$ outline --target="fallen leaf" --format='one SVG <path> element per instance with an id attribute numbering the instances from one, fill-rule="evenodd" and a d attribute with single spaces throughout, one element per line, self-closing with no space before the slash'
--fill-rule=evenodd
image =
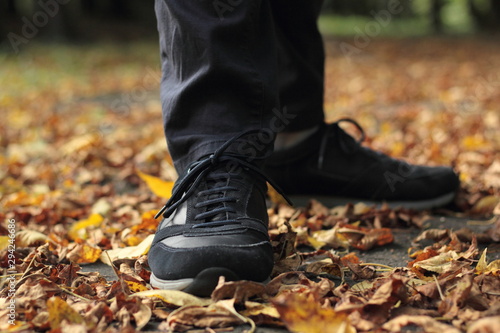
<path id="1" fill-rule="evenodd" d="M 218 284 L 214 290 L 211 295 L 211 299 L 215 302 L 224 299 L 233 299 L 237 303 L 242 303 L 248 300 L 249 298 L 257 296 L 263 296 L 266 292 L 266 288 L 263 284 L 251 281 L 233 281 L 225 282 L 224 277 L 221 277 Z"/>
<path id="2" fill-rule="evenodd" d="M 415 325 L 420 327 L 427 333 L 460 333 L 460 331 L 452 326 L 441 323 L 431 317 L 427 316 L 417 316 L 403 315 L 393 319 L 382 325 L 382 328 L 390 332 L 401 332 L 404 327 L 411 325 Z"/>
<path id="3" fill-rule="evenodd" d="M 440 274 L 449 270 L 452 266 L 453 261 L 458 259 L 460 256 L 456 252 L 452 251 L 447 251 L 449 252 L 442 253 L 430 258 L 419 261 L 413 264 L 413 268 L 423 269 L 432 272 L 438 273 Z"/>
<path id="4" fill-rule="evenodd" d="M 500 197 L 491 195 L 482 198 L 471 208 L 470 213 L 476 215 L 488 215 L 492 214 L 495 208 L 500 202 Z"/>
<path id="5" fill-rule="evenodd" d="M 63 320 L 70 324 L 83 324 L 84 320 L 82 316 L 76 311 L 65 301 L 58 297 L 52 297 L 47 300 L 47 310 L 49 315 L 48 319 L 50 323 L 51 329 L 57 329 L 64 325 Z"/>
<path id="6" fill-rule="evenodd" d="M 0 251 L 7 249 L 10 243 L 11 238 L 8 236 L 0 236 Z"/>
<path id="7" fill-rule="evenodd" d="M 267 303 L 263 303 L 247 301 L 244 303 L 245 309 L 240 312 L 242 315 L 251 319 L 258 325 L 271 326 L 284 326 L 280 319 L 280 315 L 276 308 L 272 305 Z"/>
<path id="8" fill-rule="evenodd" d="M 492 316 L 490 317 L 482 318 L 470 324 L 467 329 L 467 333 L 495 333 L 500 332 L 500 316 Z"/>
<path id="9" fill-rule="evenodd" d="M 490 274 L 496 276 L 500 276 L 500 259 L 492 261 L 493 262 L 488 263 L 487 260 L 487 249 L 485 249 L 482 253 L 475 270 L 476 274 Z"/>
<path id="10" fill-rule="evenodd" d="M 167 304 L 172 305 L 179 307 L 190 306 L 205 306 L 214 303 L 209 299 L 200 298 L 184 292 L 176 290 L 149 290 L 145 291 L 141 291 L 133 294 L 130 296 L 137 297 L 158 298 Z"/>
<path id="11" fill-rule="evenodd" d="M 81 239 L 87 239 L 88 237 L 87 228 L 96 228 L 100 227 L 104 219 L 102 215 L 93 213 L 86 219 L 79 221 L 72 225 L 68 233 L 72 240 Z"/>
<path id="12" fill-rule="evenodd" d="M 48 241 L 48 236 L 40 232 L 32 230 L 22 230 L 17 233 L 16 238 L 16 246 L 21 247 L 27 247 L 36 245 Z"/>
<path id="13" fill-rule="evenodd" d="M 119 248 L 111 250 L 103 251 L 100 256 L 100 260 L 104 263 L 111 266 L 112 265 L 112 261 L 120 259 L 136 258 L 141 256 L 147 254 L 154 238 L 154 234 L 151 234 L 139 244 L 135 246 L 132 246 L 123 248 Z"/>
<path id="14" fill-rule="evenodd" d="M 333 308 L 327 307 L 322 307 L 312 293 L 286 293 L 272 299 L 272 303 L 275 307 L 280 315 L 281 319 L 289 330 L 296 332 L 307 333 L 323 333 L 327 332 L 338 333 L 355 333 L 356 329 L 351 325 L 345 313 L 338 313 Z"/>
<path id="15" fill-rule="evenodd" d="M 142 180 L 145 181 L 149 189 L 156 195 L 160 197 L 166 199 L 170 199 L 171 195 L 174 184 L 174 182 L 161 180 L 161 179 L 144 173 L 137 169 L 137 173 Z"/>
<path id="16" fill-rule="evenodd" d="M 151 308 L 146 305 L 141 303 L 140 305 L 139 303 L 139 309 L 136 311 L 132 312 L 132 316 L 133 316 L 136 323 L 137 329 L 139 331 L 147 325 L 150 321 L 152 315 L 152 311 Z"/>
<path id="17" fill-rule="evenodd" d="M 173 331 L 182 331 L 198 327 L 199 328 L 218 328 L 229 327 L 246 323 L 246 320 L 239 315 L 237 315 L 232 311 L 218 302 L 205 307 L 193 305 L 189 306 L 185 306 L 173 311 L 169 316 L 166 322 L 168 328 Z"/>
<path id="18" fill-rule="evenodd" d="M 439 313 L 445 318 L 450 319 L 454 318 L 458 313 L 460 309 L 466 305 L 465 302 L 468 298 L 470 294 L 473 284 L 473 276 L 474 275 L 471 274 L 461 277 L 456 286 L 440 303 L 438 309 Z"/>
<path id="19" fill-rule="evenodd" d="M 85 242 L 75 243 L 73 249 L 72 247 L 66 256 L 69 261 L 79 264 L 86 263 L 94 263 L 100 258 L 102 251 L 99 247 L 94 246 L 90 245 Z"/>

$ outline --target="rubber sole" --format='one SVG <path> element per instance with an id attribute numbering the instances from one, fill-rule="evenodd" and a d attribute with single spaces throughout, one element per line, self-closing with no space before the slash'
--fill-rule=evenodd
<path id="1" fill-rule="evenodd" d="M 177 280 L 165 280 L 157 278 L 152 272 L 150 279 L 150 282 L 153 287 L 161 289 L 174 290 L 180 290 L 196 296 L 209 297 L 217 285 L 219 280 L 220 276 L 224 276 L 226 281 L 235 281 L 240 280 L 237 274 L 227 268 L 217 267 L 212 267 L 203 270 L 194 278 L 181 279 Z"/>
<path id="2" fill-rule="evenodd" d="M 384 203 L 384 202 L 358 199 L 360 198 L 344 198 L 325 196 L 315 196 L 311 195 L 307 196 L 295 196 L 291 195 L 290 198 L 296 206 L 307 206 L 310 200 L 313 199 L 317 200 L 328 207 L 341 206 L 351 203 L 356 204 L 354 203 L 362 202 L 367 205 L 381 207 Z M 455 191 L 435 198 L 426 200 L 414 201 L 393 201 L 385 202 L 390 208 L 396 208 L 401 207 L 418 210 L 422 210 L 440 207 L 449 203 L 455 198 Z"/>

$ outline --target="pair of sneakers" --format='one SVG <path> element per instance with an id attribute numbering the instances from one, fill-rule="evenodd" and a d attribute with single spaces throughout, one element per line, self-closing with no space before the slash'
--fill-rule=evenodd
<path id="1" fill-rule="evenodd" d="M 266 204 L 267 181 L 281 189 L 288 195 L 302 199 L 317 198 L 329 205 L 350 202 L 380 203 L 385 202 L 410 208 L 425 209 L 444 205 L 452 201 L 459 184 L 458 177 L 451 168 L 418 166 L 408 164 L 361 146 L 361 140 L 357 141 L 343 130 L 338 122 L 328 125 L 324 124 L 311 136 L 291 149 L 275 152 L 266 162 L 264 171 L 244 157 L 225 152 L 237 138 L 229 141 L 210 156 L 193 163 L 177 181 L 171 198 L 159 213 L 163 218 L 159 226 L 148 255 L 148 260 L 152 271 L 151 285 L 156 288 L 181 290 L 201 296 L 209 296 L 222 274 L 228 280 L 243 280 L 266 281 L 273 268 L 273 256 L 268 234 L 268 218 Z M 363 135 L 362 129 L 355 121 L 343 119 L 356 125 Z"/>

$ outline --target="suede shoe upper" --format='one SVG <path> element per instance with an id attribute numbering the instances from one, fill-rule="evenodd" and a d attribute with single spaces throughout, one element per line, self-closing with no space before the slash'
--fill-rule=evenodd
<path id="1" fill-rule="evenodd" d="M 361 142 L 364 138 L 364 134 L 359 124 L 350 119 L 343 119 L 338 122 L 329 125 L 323 124 L 317 132 L 293 148 L 276 152 L 268 159 L 265 170 L 268 175 L 278 184 L 287 195 L 327 196 L 376 201 L 393 201 L 406 202 L 428 200 L 448 195 L 450 199 L 459 186 L 458 177 L 451 168 L 419 166 L 409 164 L 362 146 Z M 354 124 L 362 134 L 361 140 L 357 141 L 343 130 L 339 125 L 343 120 Z"/>

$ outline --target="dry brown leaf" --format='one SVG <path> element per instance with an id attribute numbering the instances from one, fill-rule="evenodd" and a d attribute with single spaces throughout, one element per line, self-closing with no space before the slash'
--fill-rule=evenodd
<path id="1" fill-rule="evenodd" d="M 183 331 L 187 329 L 197 328 L 214 328 L 229 327 L 246 323 L 246 319 L 239 315 L 238 315 L 224 304 L 225 301 L 219 301 L 219 302 L 211 304 L 207 307 L 196 306 L 196 305 L 185 306 L 173 311 L 169 316 L 166 322 L 168 328 L 174 331 Z"/>
<path id="2" fill-rule="evenodd" d="M 355 333 L 356 329 L 350 324 L 347 314 L 336 312 L 333 308 L 327 307 L 322 307 L 318 302 L 318 300 L 312 293 L 289 293 L 283 294 L 273 299 L 272 303 L 280 314 L 280 318 L 291 331 L 306 333 L 322 333 L 326 332 L 339 333 Z"/>
<path id="3" fill-rule="evenodd" d="M 467 329 L 467 333 L 495 333 L 500 331 L 500 316 L 494 316 L 490 317 L 482 318 L 470 324 Z"/>
<path id="4" fill-rule="evenodd" d="M 22 230 L 17 233 L 16 238 L 16 246 L 21 247 L 26 247 L 39 245 L 48 241 L 48 236 L 40 232 L 33 230 Z"/>
<path id="5" fill-rule="evenodd" d="M 211 296 L 212 301 L 216 302 L 223 299 L 233 299 L 235 303 L 243 303 L 252 297 L 263 297 L 266 293 L 266 288 L 263 284 L 251 281 L 232 281 L 226 282 L 222 275 L 218 284 L 212 293 Z"/>
<path id="6" fill-rule="evenodd" d="M 280 315 L 276 308 L 272 304 L 266 303 L 262 303 L 247 301 L 244 303 L 245 309 L 240 312 L 243 316 L 247 317 L 254 321 L 256 325 L 273 326 L 284 326 L 280 319 Z"/>
<path id="7" fill-rule="evenodd" d="M 455 317 L 458 313 L 461 308 L 465 306 L 465 302 L 469 297 L 473 284 L 473 275 L 469 274 L 461 277 L 456 286 L 440 303 L 438 309 L 439 313 L 445 318 L 451 319 Z"/>
<path id="8" fill-rule="evenodd" d="M 181 291 L 173 290 L 148 290 L 135 293 L 131 295 L 132 297 L 151 298 L 157 298 L 161 300 L 167 304 L 172 305 L 179 307 L 190 306 L 197 306 L 202 307 L 214 303 L 209 299 L 205 299 L 194 296 Z"/>
<path id="9" fill-rule="evenodd" d="M 452 267 L 453 261 L 457 261 L 456 260 L 461 257 L 454 251 L 447 251 L 449 252 L 442 253 L 427 259 L 419 261 L 413 264 L 414 268 L 422 269 L 427 271 L 434 272 L 439 274 L 443 273 L 447 271 Z"/>
<path id="10" fill-rule="evenodd" d="M 428 316 L 416 316 L 405 315 L 394 318 L 383 325 L 382 324 L 382 328 L 390 332 L 401 332 L 404 327 L 411 325 L 415 325 L 420 327 L 427 333 L 460 333 L 459 330 L 451 326 L 442 323 Z"/>

